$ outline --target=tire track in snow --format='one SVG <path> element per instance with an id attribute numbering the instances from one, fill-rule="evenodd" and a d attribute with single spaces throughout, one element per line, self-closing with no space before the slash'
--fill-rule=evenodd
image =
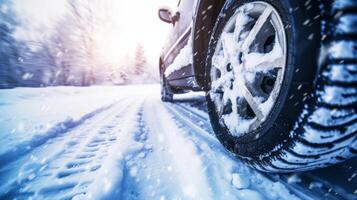
<path id="1" fill-rule="evenodd" d="M 13 197 L 20 198 L 29 198 L 31 197 L 45 199 L 64 199 L 71 198 L 77 195 L 85 194 L 90 185 L 99 177 L 95 176 L 103 167 L 102 161 L 108 158 L 108 152 L 111 146 L 116 143 L 118 134 L 122 131 L 120 125 L 123 120 L 121 114 L 128 110 L 134 106 L 133 100 L 129 98 L 119 104 L 117 104 L 107 111 L 97 116 L 91 120 L 72 130 L 68 134 L 58 137 L 32 152 L 33 153 L 23 160 L 29 160 L 31 161 L 17 170 L 13 170 L 13 175 L 18 174 L 17 179 L 13 182 L 8 183 L 6 188 L 2 186 L 2 198 L 8 199 Z M 21 166 L 21 159 L 18 165 Z"/>
<path id="2" fill-rule="evenodd" d="M 162 181 L 172 185 L 165 185 L 164 195 L 159 198 L 166 199 L 212 199 L 213 195 L 206 175 L 204 171 L 205 167 L 197 153 L 193 143 L 185 138 L 182 134 L 182 129 L 175 124 L 171 119 L 169 113 L 159 99 L 155 98 L 151 98 L 145 103 L 144 110 L 144 119 L 146 124 L 150 139 L 153 143 L 153 151 L 159 151 L 156 157 L 162 163 L 160 167 L 164 167 L 163 171 L 158 168 L 157 173 L 164 172 L 171 172 L 166 177 L 161 174 L 156 174 L 156 177 L 161 177 Z"/>
<path id="3" fill-rule="evenodd" d="M 198 123 L 202 120 L 202 114 L 198 119 L 194 112 L 185 110 L 180 106 L 173 104 L 166 104 L 166 106 L 171 113 L 176 123 L 187 129 L 182 133 L 186 134 L 187 139 L 193 141 L 198 152 L 201 152 L 200 156 L 202 160 L 206 165 L 207 176 L 211 178 L 210 182 L 214 189 L 213 193 L 216 194 L 215 199 L 246 199 L 248 200 L 252 198 L 261 199 L 298 199 L 295 195 L 291 194 L 289 190 L 283 186 L 280 182 L 273 182 L 258 172 L 248 167 L 240 161 L 234 158 L 232 154 L 226 151 L 222 145 L 219 142 L 211 133 L 207 132 L 207 124 Z M 238 183 L 234 181 L 233 177 L 239 180 Z M 223 194 L 227 196 L 222 196 Z"/>
<path id="4" fill-rule="evenodd" d="M 145 103 L 143 107 L 140 111 L 138 117 L 138 123 L 139 125 L 133 136 L 139 147 L 137 151 L 125 156 L 125 163 L 123 175 L 122 193 L 119 199 L 129 199 L 133 200 L 138 199 L 178 199 L 183 195 L 180 190 L 180 186 L 176 184 L 178 182 L 172 174 L 172 164 L 170 161 L 168 153 L 166 153 L 166 148 L 161 145 L 158 138 L 158 134 L 152 132 L 146 122 L 149 117 L 146 107 L 149 104 Z"/>
<path id="5" fill-rule="evenodd" d="M 120 113 L 121 117 L 125 117 L 121 120 L 120 125 L 121 125 L 120 130 L 117 134 L 118 138 L 117 142 L 112 145 L 108 150 L 108 157 L 104 160 L 102 170 L 100 170 L 95 179 L 90 186 L 85 194 L 84 193 L 73 199 L 121 199 L 122 188 L 124 179 L 126 158 L 131 155 L 134 154 L 142 149 L 142 146 L 137 142 L 135 140 L 133 133 L 137 130 L 138 126 L 138 115 L 140 115 L 140 109 L 143 102 L 143 98 L 139 98 L 136 103 L 131 103 L 130 108 Z"/>
<path id="6" fill-rule="evenodd" d="M 0 168 L 8 164 L 18 158 L 29 153 L 34 149 L 46 143 L 47 141 L 56 137 L 59 137 L 64 134 L 79 126 L 80 126 L 88 120 L 98 115 L 99 114 L 108 110 L 118 103 L 118 101 L 116 102 L 99 108 L 95 110 L 84 115 L 76 120 L 70 118 L 56 124 L 45 133 L 33 136 L 30 140 L 21 142 L 12 149 L 2 153 L 0 156 Z"/>

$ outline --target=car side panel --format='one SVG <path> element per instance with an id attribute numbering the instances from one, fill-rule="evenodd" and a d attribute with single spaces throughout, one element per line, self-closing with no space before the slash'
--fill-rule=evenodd
<path id="1" fill-rule="evenodd" d="M 195 6 L 196 0 L 192 1 L 193 0 L 181 0 L 178 5 L 177 10 L 173 12 L 173 14 L 177 12 L 180 14 L 180 17 L 171 30 L 170 34 L 177 35 L 174 40 L 169 40 L 163 52 L 162 57 L 162 61 L 164 65 L 164 71 L 171 65 L 182 49 L 187 44 L 188 40 L 191 35 L 192 25 L 193 13 Z M 191 64 L 171 74 L 167 79 L 170 80 L 181 79 L 193 76 L 193 68 Z M 171 35 L 169 38 L 173 38 Z"/>

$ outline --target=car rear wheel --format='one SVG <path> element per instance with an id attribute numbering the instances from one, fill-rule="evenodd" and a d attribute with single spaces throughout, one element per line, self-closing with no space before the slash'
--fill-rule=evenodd
<path id="1" fill-rule="evenodd" d="M 338 52 L 330 45 L 337 43 L 332 39 L 335 33 L 328 31 L 331 36 L 331 44 L 325 41 L 325 20 L 336 20 L 327 16 L 320 10 L 321 6 L 318 1 L 308 1 L 304 5 L 295 0 L 281 1 L 266 0 L 262 1 L 244 0 L 239 1 L 229 0 L 221 11 L 212 34 L 206 64 L 206 77 L 209 83 L 209 90 L 206 95 L 209 113 L 213 128 L 220 141 L 231 151 L 253 166 L 263 171 L 284 172 L 308 170 L 321 167 L 342 161 L 356 155 L 356 142 L 357 120 L 356 110 L 357 94 L 356 80 L 352 76 L 357 70 L 356 65 L 340 63 L 334 64 L 329 57 L 328 52 L 352 54 L 356 62 L 356 41 L 350 38 L 353 48 Z M 348 77 L 347 88 L 332 87 L 334 81 L 329 81 L 328 74 L 339 77 L 335 74 L 331 74 L 334 70 Z M 332 6 L 325 14 L 338 11 Z M 329 97 L 338 97 L 337 104 L 331 104 L 334 100 Z M 340 33 L 347 30 L 346 26 L 341 26 Z M 349 46 L 344 42 L 340 47 Z"/>
<path id="2" fill-rule="evenodd" d="M 169 87 L 167 80 L 164 74 L 162 74 L 161 77 L 161 100 L 164 102 L 172 102 L 173 100 L 173 93 Z"/>

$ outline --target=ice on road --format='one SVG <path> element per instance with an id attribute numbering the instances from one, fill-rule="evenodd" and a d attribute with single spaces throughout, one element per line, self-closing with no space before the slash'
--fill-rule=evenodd
<path id="1" fill-rule="evenodd" d="M 172 199 L 245 199 L 249 200 L 260 199 L 298 199 L 280 183 L 271 181 L 260 173 L 246 166 L 224 149 L 213 135 L 206 113 L 187 105 L 160 102 L 159 85 L 140 85 L 138 86 L 101 86 L 85 88 L 66 87 L 33 89 L 20 88 L 0 91 L 0 199 L 153 199 L 157 200 Z M 186 95 L 187 100 L 194 100 L 194 96 Z"/>

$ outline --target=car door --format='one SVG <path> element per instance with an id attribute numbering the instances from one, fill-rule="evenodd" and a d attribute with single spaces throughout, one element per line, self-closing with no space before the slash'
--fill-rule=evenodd
<path id="1" fill-rule="evenodd" d="M 172 31 L 176 32 L 171 34 L 176 36 L 176 40 L 171 46 L 168 50 L 164 60 L 166 68 L 170 66 L 175 59 L 180 53 L 182 49 L 186 46 L 191 35 L 192 21 L 193 17 L 193 13 L 196 4 L 196 0 L 179 0 L 178 2 L 177 9 L 172 13 L 180 16 L 179 17 L 178 20 L 174 23 Z M 179 70 L 174 72 L 167 77 L 169 81 L 170 80 L 182 79 L 193 76 L 192 65 L 188 65 Z"/>
<path id="2" fill-rule="evenodd" d="M 198 0 L 179 0 L 177 12 L 179 13 L 180 17 L 178 23 L 179 35 L 182 36 L 186 34 L 192 26 L 193 13 L 195 8 L 196 2 Z"/>

